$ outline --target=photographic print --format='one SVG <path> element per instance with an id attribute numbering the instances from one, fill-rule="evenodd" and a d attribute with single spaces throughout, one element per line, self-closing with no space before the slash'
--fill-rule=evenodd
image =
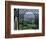
<path id="1" fill-rule="evenodd" d="M 45 34 L 45 4 L 44 3 L 40 3 L 30 2 L 24 2 L 10 1 L 6 1 L 5 4 L 5 38 L 12 38 L 25 37 L 29 37 L 40 36 L 44 36 Z"/>
<path id="2" fill-rule="evenodd" d="M 15 30 L 19 30 L 32 29 L 39 29 L 39 9 L 14 9 L 14 28 Z"/>
<path id="3" fill-rule="evenodd" d="M 38 32 L 41 33 L 42 31 L 42 24 L 41 26 L 42 22 L 42 8 L 39 6 L 40 7 L 36 6 L 22 6 L 16 5 L 12 5 L 11 8 L 11 34 L 20 34 L 33 33 L 38 33 Z M 36 32 L 35 32 L 35 31 L 36 31 Z"/>

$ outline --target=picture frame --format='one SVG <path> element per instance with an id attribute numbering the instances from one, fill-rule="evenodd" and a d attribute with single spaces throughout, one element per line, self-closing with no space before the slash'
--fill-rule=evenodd
<path id="1" fill-rule="evenodd" d="M 5 1 L 5 38 L 18 38 L 18 37 L 34 37 L 34 36 L 44 36 L 45 35 L 45 4 L 44 3 L 36 3 L 36 2 L 18 2 L 18 1 Z M 29 18 L 31 18 L 31 17 L 34 19 L 35 18 L 33 14 L 30 14 L 30 13 L 33 13 L 33 10 L 35 12 L 36 11 L 37 13 L 39 13 L 37 16 L 39 15 L 39 19 L 40 21 L 37 20 L 39 22 L 39 28 L 32 28 L 30 29 L 28 28 L 27 30 L 24 30 L 24 28 L 23 27 L 15 27 L 15 29 L 13 30 L 14 27 L 14 22 L 15 22 L 15 26 L 20 26 L 21 24 L 18 24 L 18 23 L 20 23 L 20 22 L 18 22 L 18 21 L 20 21 L 21 19 L 20 20 L 17 20 L 18 19 L 21 17 L 20 14 L 22 14 L 24 12 L 24 14 L 22 18 L 25 20 L 25 19 L 28 19 L 29 20 Z M 17 13 L 18 12 L 18 14 L 16 15 L 15 13 Z M 19 10 L 17 12 L 14 11 Z M 17 17 L 17 16 L 20 16 L 20 17 Z M 22 26 L 24 26 L 25 23 Z M 17 30 L 14 32 L 14 30 Z M 25 12 L 27 13 L 25 14 Z M 29 14 L 31 15 L 29 16 Z M 28 18 L 26 18 L 27 16 Z M 17 20 L 17 22 L 15 22 Z M 33 23 L 35 22 L 33 21 Z M 34 25 L 34 24 L 31 24 Z M 15 9 L 13 10 L 13 9 Z M 24 12 L 24 11 L 26 11 Z M 28 13 L 27 12 L 28 11 Z M 30 11 L 32 11 L 30 12 Z M 15 14 L 15 16 L 14 15 Z M 28 14 L 28 16 L 27 15 Z M 14 18 L 14 17 L 16 17 Z M 14 20 L 15 19 L 15 21 Z M 38 30 L 40 30 L 38 31 Z M 22 11 L 23 11 L 23 12 Z M 18 15 L 19 14 L 19 15 Z M 24 17 L 24 18 L 23 17 Z M 25 22 L 25 21 L 24 21 Z M 22 23 L 22 22 L 21 22 Z M 37 22 L 36 22 L 37 23 Z M 16 25 L 17 24 L 17 25 Z M 27 26 L 27 25 L 26 26 Z M 35 25 L 36 26 L 36 25 Z M 29 29 L 29 30 L 28 30 Z M 40 31 L 41 30 L 41 31 Z"/>

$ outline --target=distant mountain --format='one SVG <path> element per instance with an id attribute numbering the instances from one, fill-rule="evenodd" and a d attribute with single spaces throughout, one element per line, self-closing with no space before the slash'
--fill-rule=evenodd
<path id="1" fill-rule="evenodd" d="M 32 21 L 33 18 L 34 21 L 35 17 L 34 14 L 31 12 L 26 12 L 24 15 L 24 20 L 27 21 Z"/>

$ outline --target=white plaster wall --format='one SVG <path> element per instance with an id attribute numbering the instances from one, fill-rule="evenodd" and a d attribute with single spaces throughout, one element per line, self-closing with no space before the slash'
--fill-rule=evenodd
<path id="1" fill-rule="evenodd" d="M 5 39 L 5 0 L 0 0 L 0 39 Z M 14 39 L 46 39 L 46 22 L 45 25 L 45 36 L 35 37 L 30 37 L 18 38 L 11 38 Z M 46 0 L 12 0 L 13 1 L 19 1 L 30 2 L 42 2 L 46 3 L 46 1 Z M 46 21 L 46 10 L 45 12 L 45 23 Z M 46 4 L 45 5 L 45 11 L 46 9 Z M 10 0 L 10 1 L 11 1 L 11 0 Z"/>

